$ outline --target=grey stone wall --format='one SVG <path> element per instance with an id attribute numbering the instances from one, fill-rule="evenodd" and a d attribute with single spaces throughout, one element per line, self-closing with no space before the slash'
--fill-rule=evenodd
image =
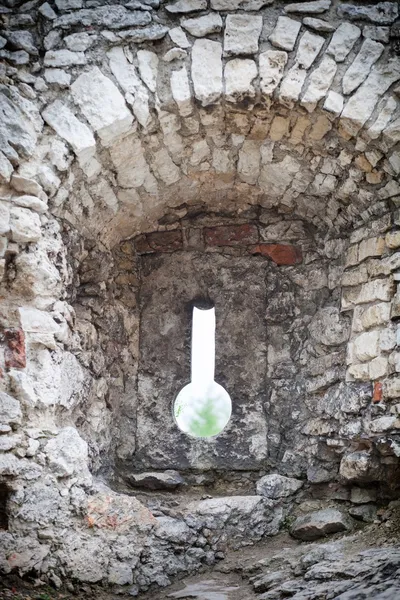
<path id="1" fill-rule="evenodd" d="M 379 486 L 381 497 L 390 497 L 398 482 L 400 370 L 398 354 L 399 183 L 399 24 L 397 3 L 355 4 L 325 0 L 295 4 L 256 0 L 192 0 L 110 3 L 75 0 L 24 3 L 5 0 L 0 10 L 3 28 L 0 36 L 0 329 L 0 484 L 6 491 L 8 530 L 0 532 L 0 567 L 3 572 L 36 570 L 53 581 L 65 578 L 145 588 L 214 561 L 223 537 L 236 546 L 277 532 L 290 508 L 290 501 L 257 496 L 229 497 L 212 507 L 190 506 L 182 514 L 153 514 L 137 500 L 99 485 L 99 472 L 117 487 L 120 475 L 147 468 L 179 467 L 188 472 L 195 469 L 219 471 L 218 482 L 242 477 L 249 490 L 254 478 L 272 471 L 300 478 L 311 493 L 348 495 L 351 485 Z M 166 407 L 185 378 L 188 359 L 188 302 L 205 287 L 224 305 L 227 326 L 220 335 L 218 374 L 237 404 L 230 428 L 216 441 L 193 448 L 175 429 Z M 160 310 L 174 315 L 173 335 L 158 338 L 155 325 Z M 191 279 L 190 260 L 198 260 L 200 280 Z M 229 228 L 239 226 L 252 235 L 237 239 Z M 180 301 L 170 313 L 176 288 Z"/>

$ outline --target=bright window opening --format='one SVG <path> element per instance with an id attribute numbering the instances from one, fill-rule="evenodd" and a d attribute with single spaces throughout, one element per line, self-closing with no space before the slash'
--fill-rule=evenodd
<path id="1" fill-rule="evenodd" d="M 214 380 L 215 368 L 215 308 L 205 310 L 194 307 L 192 318 L 191 378 L 191 382 L 180 391 L 174 403 L 174 414 L 178 427 L 185 433 L 194 437 L 207 438 L 218 434 L 226 427 L 231 415 L 232 405 L 230 397 L 226 390 Z"/>

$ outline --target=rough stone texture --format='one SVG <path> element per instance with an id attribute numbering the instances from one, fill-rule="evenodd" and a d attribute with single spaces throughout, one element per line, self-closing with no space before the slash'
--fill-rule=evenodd
<path id="1" fill-rule="evenodd" d="M 352 528 L 352 520 L 339 510 L 333 509 L 325 509 L 297 518 L 291 529 L 291 535 L 299 539 L 306 541 L 314 540 L 332 533 L 349 530 Z"/>
<path id="2" fill-rule="evenodd" d="M 290 496 L 294 494 L 303 486 L 303 482 L 292 478 L 288 478 L 277 474 L 272 474 L 270 475 L 266 475 L 257 482 L 257 493 L 268 498 L 275 499 Z"/>
<path id="3" fill-rule="evenodd" d="M 165 3 L 137 0 L 122 4 L 73 0 L 22 4 L 8 0 L 2 11 L 0 113 L 0 330 L 0 390 L 20 405 L 8 401 L 0 428 L 0 486 L 6 483 L 8 531 L 1 531 L 0 562 L 2 572 L 29 573 L 50 584 L 78 583 L 112 585 L 112 593 L 139 593 L 210 565 L 230 546 L 239 547 L 276 533 L 287 518 L 332 506 L 336 499 L 363 524 L 384 514 L 361 490 L 375 490 L 380 509 L 398 493 L 400 388 L 397 322 L 400 315 L 399 271 L 399 79 L 397 5 L 314 1 L 291 4 L 259 0 L 181 0 Z M 224 433 L 211 440 L 191 440 L 176 428 L 171 407 L 190 370 L 190 320 L 193 301 L 214 302 L 217 310 L 217 378 L 233 397 L 233 415 Z M 353 572 L 366 562 L 368 573 L 381 573 L 369 554 L 342 567 L 325 548 L 319 556 L 331 556 L 328 567 L 309 557 L 283 564 L 286 575 L 278 574 L 283 595 L 336 596 L 366 587 Z M 186 485 L 164 494 L 144 493 L 148 509 L 129 494 L 98 488 L 96 474 L 123 492 L 133 473 L 164 473 L 165 468 L 179 468 Z M 295 494 L 271 500 L 253 495 L 260 472 L 305 483 Z M 366 594 L 375 594 L 377 582 L 371 580 Z M 378 551 L 383 564 L 395 564 Z"/>

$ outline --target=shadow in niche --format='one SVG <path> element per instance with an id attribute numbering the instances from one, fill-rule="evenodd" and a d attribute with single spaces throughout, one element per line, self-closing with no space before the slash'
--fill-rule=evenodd
<path id="1" fill-rule="evenodd" d="M 9 496 L 9 489 L 5 483 L 0 483 L 0 530 L 8 530 L 8 520 L 7 507 Z"/>

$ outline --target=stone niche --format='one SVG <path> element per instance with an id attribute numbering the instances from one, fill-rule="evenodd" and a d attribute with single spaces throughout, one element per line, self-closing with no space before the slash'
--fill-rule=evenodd
<path id="1" fill-rule="evenodd" d="M 119 463 L 123 472 L 154 469 L 238 471 L 256 471 L 278 462 L 284 472 L 300 475 L 310 455 L 305 449 L 305 433 L 312 435 L 326 434 L 331 425 L 312 420 L 316 399 L 345 380 L 345 353 L 351 325 L 347 315 L 339 313 L 340 289 L 329 283 L 329 274 L 336 261 L 321 252 L 312 229 L 300 221 L 291 221 L 296 243 L 268 243 L 263 240 L 273 234 L 271 226 L 255 219 L 249 222 L 217 224 L 218 220 L 208 218 L 207 223 L 184 223 L 178 229 L 139 235 L 133 242 L 138 258 L 138 288 L 140 328 L 137 373 L 136 416 L 135 451 Z M 179 391 L 190 380 L 191 315 L 193 306 L 200 302 L 211 302 L 216 307 L 216 379 L 230 394 L 233 406 L 231 420 L 221 434 L 209 440 L 194 439 L 179 431 L 173 416 L 173 403 Z M 338 460 L 331 456 L 333 464 Z"/>

